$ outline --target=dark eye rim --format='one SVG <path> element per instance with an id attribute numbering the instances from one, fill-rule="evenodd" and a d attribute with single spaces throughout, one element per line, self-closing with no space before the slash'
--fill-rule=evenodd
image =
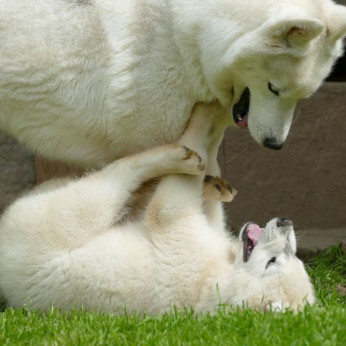
<path id="1" fill-rule="evenodd" d="M 276 89 L 272 83 L 270 82 L 268 82 L 268 88 L 271 92 L 277 96 L 281 95 L 279 94 L 281 93 L 277 90 Z"/>
<path id="2" fill-rule="evenodd" d="M 271 264 L 276 262 L 276 257 L 272 257 L 267 263 L 265 269 L 267 269 Z"/>

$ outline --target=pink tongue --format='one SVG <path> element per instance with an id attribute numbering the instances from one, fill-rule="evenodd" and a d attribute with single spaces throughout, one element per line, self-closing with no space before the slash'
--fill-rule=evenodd
<path id="1" fill-rule="evenodd" d="M 247 115 L 241 120 L 240 120 L 236 123 L 238 127 L 247 127 L 248 125 L 248 115 Z"/>
<path id="2" fill-rule="evenodd" d="M 250 224 L 247 228 L 248 236 L 251 241 L 256 245 L 263 231 L 257 224 Z"/>

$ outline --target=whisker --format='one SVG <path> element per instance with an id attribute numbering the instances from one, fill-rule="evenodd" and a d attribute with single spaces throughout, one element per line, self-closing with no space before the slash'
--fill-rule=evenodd
<path id="1" fill-rule="evenodd" d="M 292 121 L 291 125 L 295 124 L 294 123 L 298 118 L 301 112 L 301 105 L 299 102 L 297 106 L 298 106 L 298 111 L 296 115 L 295 115 L 293 120 Z"/>

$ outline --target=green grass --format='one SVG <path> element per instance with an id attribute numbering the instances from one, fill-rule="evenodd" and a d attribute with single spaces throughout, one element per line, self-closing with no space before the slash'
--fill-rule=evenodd
<path id="1" fill-rule="evenodd" d="M 242 310 L 231 312 L 225 308 L 221 309 L 214 315 L 196 315 L 189 311 L 183 312 L 174 312 L 153 318 L 133 315 L 128 316 L 115 316 L 77 311 L 67 314 L 52 308 L 46 315 L 36 311 L 31 312 L 26 309 L 14 309 L 8 308 L 0 314 L 0 345 L 151 345 L 317 345 L 346 345 L 346 297 L 338 293 L 338 287 L 345 283 L 346 265 L 345 251 L 340 245 L 329 249 L 316 257 L 310 258 L 307 262 L 309 272 L 315 285 L 318 301 L 316 305 L 306 307 L 304 311 L 296 314 L 290 311 L 283 313 L 261 313 L 256 311 Z"/>

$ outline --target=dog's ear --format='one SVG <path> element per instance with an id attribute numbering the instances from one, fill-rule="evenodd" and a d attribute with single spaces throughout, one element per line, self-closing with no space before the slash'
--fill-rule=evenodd
<path id="1" fill-rule="evenodd" d="M 266 33 L 266 40 L 265 44 L 269 47 L 287 50 L 288 48 L 293 54 L 297 51 L 298 55 L 301 50 L 305 50 L 313 39 L 320 35 L 325 28 L 325 23 L 321 20 L 304 11 L 299 8 L 293 6 L 288 8 L 286 7 L 273 16 L 262 25 Z"/>
<path id="2" fill-rule="evenodd" d="M 270 43 L 273 46 L 284 48 L 293 48 L 302 49 L 306 47 L 308 43 L 315 38 L 321 33 L 325 26 L 321 20 L 312 17 L 302 18 L 297 17 L 293 18 L 288 18 L 286 17 L 271 24 L 268 31 Z"/>
<path id="3" fill-rule="evenodd" d="M 332 5 L 327 26 L 327 36 L 329 36 L 334 42 L 346 36 L 346 6 L 336 5 Z"/>

